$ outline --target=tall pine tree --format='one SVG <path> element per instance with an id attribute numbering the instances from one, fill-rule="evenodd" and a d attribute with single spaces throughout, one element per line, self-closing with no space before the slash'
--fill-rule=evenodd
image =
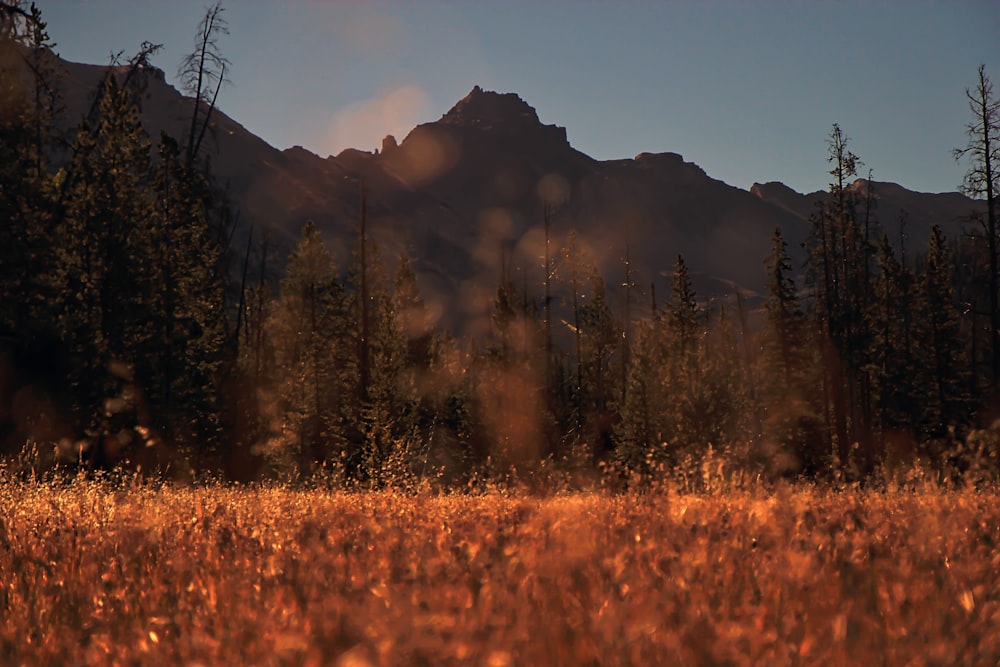
<path id="1" fill-rule="evenodd" d="M 337 457 L 346 452 L 346 427 L 350 418 L 349 409 L 353 402 L 353 350 L 350 345 L 347 303 L 343 288 L 338 279 L 333 257 L 327 249 L 316 226 L 310 220 L 303 228 L 301 240 L 289 258 L 286 278 L 282 281 L 280 303 L 269 328 L 276 345 L 277 363 L 282 373 L 281 392 L 284 414 L 285 445 L 291 448 L 292 461 L 308 471 L 315 465 Z"/>

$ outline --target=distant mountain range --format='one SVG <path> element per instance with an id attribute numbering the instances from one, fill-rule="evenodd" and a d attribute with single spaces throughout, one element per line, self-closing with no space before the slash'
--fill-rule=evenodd
<path id="1" fill-rule="evenodd" d="M 209 149 L 214 170 L 239 208 L 242 242 L 252 225 L 257 240 L 265 229 L 282 257 L 293 246 L 305 221 L 312 219 L 323 232 L 343 269 L 348 263 L 360 219 L 362 182 L 367 192 L 368 226 L 391 270 L 402 251 L 411 256 L 425 300 L 441 314 L 443 323 L 474 333 L 482 332 L 502 270 L 537 295 L 541 293 L 544 217 L 548 205 L 554 254 L 566 245 L 570 230 L 576 230 L 579 245 L 601 269 L 610 286 L 624 282 L 624 258 L 629 255 L 634 282 L 647 293 L 652 282 L 661 301 L 669 294 L 671 272 L 678 253 L 685 255 L 699 295 L 722 297 L 738 288 L 751 300 L 763 293 L 765 260 L 774 228 L 781 228 L 796 259 L 802 261 L 801 242 L 808 236 L 808 219 L 824 193 L 799 194 L 781 183 L 755 184 L 748 192 L 715 179 L 676 153 L 641 153 L 633 159 L 598 161 L 570 146 L 564 128 L 542 124 L 533 108 L 515 94 L 488 92 L 477 86 L 437 121 L 416 126 L 401 142 L 387 135 L 380 151 L 349 150 L 324 158 L 300 147 L 277 150 L 220 111 L 215 113 Z M 949 236 L 982 204 L 957 193 L 929 194 L 910 191 L 895 183 L 873 183 L 874 216 L 891 239 L 898 239 L 900 210 L 908 212 L 907 247 L 924 247 L 931 224 L 941 223 Z M 191 102 L 166 82 L 161 71 L 152 69 L 141 100 L 143 123 L 154 142 L 161 129 L 182 137 Z M 61 62 L 68 73 L 64 81 L 65 123 L 74 124 L 86 111 L 106 67 Z M 865 180 L 851 186 L 865 189 Z"/>

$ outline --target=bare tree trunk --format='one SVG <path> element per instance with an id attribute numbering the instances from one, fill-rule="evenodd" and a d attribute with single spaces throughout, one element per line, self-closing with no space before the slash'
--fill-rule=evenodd
<path id="1" fill-rule="evenodd" d="M 369 341 L 370 330 L 369 315 L 367 269 L 367 231 L 366 227 L 367 207 L 367 188 L 365 183 L 362 179 L 361 188 L 360 250 L 360 279 L 361 283 L 360 306 L 360 324 L 361 330 L 359 340 L 359 376 L 360 406 L 364 406 L 369 400 L 370 379 L 369 356 L 370 358 Z"/>
<path id="2" fill-rule="evenodd" d="M 632 281 L 630 261 L 630 246 L 626 245 L 625 266 L 625 297 L 623 307 L 622 367 L 622 403 L 624 406 L 627 393 L 627 381 L 630 362 L 630 353 L 631 293 Z"/>
<path id="3" fill-rule="evenodd" d="M 973 163 L 963 182 L 963 191 L 972 197 L 985 196 L 987 205 L 987 215 L 984 225 L 987 238 L 989 261 L 989 311 L 991 351 L 991 384 L 994 394 L 1000 389 L 1000 262 L 998 258 L 995 181 L 998 146 L 994 145 L 1000 138 L 1000 100 L 994 100 L 992 84 L 985 71 L 985 65 L 979 65 L 976 90 L 966 90 L 966 96 L 975 120 L 967 126 L 969 142 L 965 147 L 952 152 L 957 160 L 970 155 Z"/>

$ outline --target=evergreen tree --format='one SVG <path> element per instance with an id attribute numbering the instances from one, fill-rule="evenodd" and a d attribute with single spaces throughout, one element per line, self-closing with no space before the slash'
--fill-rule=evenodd
<path id="1" fill-rule="evenodd" d="M 651 472 L 665 466 L 672 469 L 695 462 L 709 443 L 703 439 L 705 425 L 698 423 L 711 402 L 713 387 L 704 381 L 702 363 L 705 359 L 705 340 L 702 335 L 701 314 L 683 256 L 678 256 L 673 274 L 672 299 L 663 313 L 658 312 L 649 320 L 636 328 L 622 411 L 622 420 L 617 431 L 619 443 L 619 458 L 631 468 L 641 472 Z"/>
<path id="2" fill-rule="evenodd" d="M 630 348 L 630 362 L 626 371 L 620 422 L 615 429 L 615 460 L 629 472 L 644 475 L 652 474 L 659 466 L 669 464 L 666 439 L 668 435 L 665 431 L 666 401 L 670 398 L 667 394 L 667 374 L 668 352 L 666 344 L 665 323 L 663 317 L 657 316 L 648 321 L 639 322 L 634 328 Z"/>
<path id="3" fill-rule="evenodd" d="M 146 368 L 145 384 L 159 416 L 159 427 L 169 441 L 196 443 L 204 450 L 217 443 L 221 433 L 221 376 L 228 365 L 228 315 L 225 310 L 228 276 L 222 273 L 222 251 L 213 221 L 216 203 L 210 182 L 204 172 L 184 164 L 179 144 L 170 137 L 162 135 L 152 182 L 154 207 L 150 228 L 146 230 L 144 256 L 148 257 L 147 275 L 153 279 L 147 287 L 152 308 L 147 317 L 155 332 L 141 366 Z"/>
<path id="4" fill-rule="evenodd" d="M 273 250 L 266 233 L 257 245 L 254 270 L 258 278 L 255 285 L 247 285 L 245 279 L 241 321 L 238 357 L 234 389 L 230 398 L 235 404 L 232 431 L 229 436 L 234 444 L 232 472 L 238 478 L 252 477 L 259 462 L 261 445 L 270 440 L 280 440 L 283 418 L 280 394 L 279 372 L 275 355 L 277 342 L 271 329 L 278 306 L 269 285 L 273 260 L 271 256 Z"/>
<path id="5" fill-rule="evenodd" d="M 596 267 L 591 266 L 589 273 L 590 290 L 579 307 L 579 332 L 582 358 L 581 401 L 581 412 L 585 420 L 585 432 L 588 440 L 592 441 L 595 456 L 603 460 L 613 449 L 612 435 L 620 392 L 618 378 L 614 365 L 622 332 L 608 305 L 604 279 Z"/>
<path id="6" fill-rule="evenodd" d="M 678 255 L 675 265 L 672 282 L 672 290 L 673 298 L 668 307 L 668 317 L 669 327 L 677 345 L 676 351 L 683 360 L 691 360 L 696 351 L 699 334 L 699 311 L 686 263 L 681 255 Z M 689 373 L 692 369 L 689 364 L 685 364 L 684 371 Z"/>
<path id="7" fill-rule="evenodd" d="M 432 345 L 432 323 L 426 306 L 420 294 L 416 275 L 413 270 L 409 257 L 405 253 L 401 253 L 398 266 L 393 281 L 393 307 L 398 331 L 406 339 L 406 367 L 415 369 L 428 367 Z"/>
<path id="8" fill-rule="evenodd" d="M 481 443 L 482 453 L 502 469 L 511 466 L 522 468 L 535 466 L 543 458 L 552 454 L 552 398 L 545 375 L 550 366 L 546 361 L 546 331 L 543 319 L 539 322 L 539 309 L 535 302 L 528 299 L 526 281 L 522 291 L 517 289 L 504 267 L 494 300 L 491 315 L 491 338 L 485 351 L 475 369 L 473 387 L 476 402 L 475 419 L 481 424 L 485 434 L 485 442 Z"/>
<path id="9" fill-rule="evenodd" d="M 927 437 L 938 438 L 946 436 L 951 429 L 968 423 L 970 412 L 970 400 L 966 375 L 965 347 L 960 337 L 959 314 L 954 300 L 952 259 L 940 227 L 934 226 L 926 258 L 919 276 L 919 315 L 916 328 L 916 359 L 922 393 L 920 405 L 922 433 Z"/>
<path id="10" fill-rule="evenodd" d="M 408 352 L 407 339 L 400 331 L 396 316 L 390 279 L 382 262 L 379 250 L 364 233 L 360 236 L 350 274 L 350 285 L 354 288 L 349 297 L 348 311 L 358 317 L 353 323 L 357 367 L 366 371 L 358 374 L 355 394 L 358 398 L 351 421 L 350 438 L 352 445 L 348 458 L 351 471 L 361 473 L 376 484 L 393 483 L 391 477 L 406 474 L 408 453 L 402 451 L 409 443 L 401 432 L 413 421 L 397 419 L 396 409 L 402 400 L 400 383 Z"/>
<path id="11" fill-rule="evenodd" d="M 985 65 L 979 65 L 976 89 L 966 89 L 966 96 L 973 119 L 967 126 L 969 141 L 965 147 L 954 150 L 955 159 L 968 159 L 972 162 L 963 183 L 962 190 L 971 197 L 985 198 L 987 206 L 987 216 L 982 222 L 986 238 L 989 267 L 987 279 L 989 287 L 989 314 L 991 337 L 991 379 L 994 393 L 1000 388 L 1000 250 L 998 250 L 997 197 L 1000 190 L 1000 100 L 994 97 L 992 82 L 986 74 Z"/>
<path id="12" fill-rule="evenodd" d="M 538 307 L 534 300 L 528 298 L 526 281 L 522 289 L 518 288 L 510 274 L 510 268 L 503 262 L 499 282 L 491 305 L 490 320 L 490 337 L 487 344 L 487 353 L 496 360 L 506 363 L 523 363 L 533 359 L 537 354 L 539 343 L 543 334 L 538 318 Z"/>
<path id="13" fill-rule="evenodd" d="M 269 328 L 276 343 L 277 363 L 282 372 L 281 394 L 284 406 L 286 438 L 295 456 L 295 462 L 307 469 L 345 450 L 345 424 L 349 417 L 346 411 L 352 400 L 349 370 L 352 351 L 348 344 L 345 294 L 338 280 L 333 259 L 314 224 L 310 221 L 304 226 L 301 240 L 289 258 L 286 278 L 282 281 L 280 304 Z"/>
<path id="14" fill-rule="evenodd" d="M 691 388 L 690 411 L 685 417 L 693 433 L 692 444 L 697 447 L 692 453 L 700 459 L 706 448 L 711 447 L 718 452 L 726 452 L 732 459 L 745 461 L 745 447 L 753 437 L 750 382 L 742 362 L 742 352 L 734 321 L 728 316 L 724 306 L 720 306 L 718 314 L 708 332 L 700 351 L 698 380 Z"/>
<path id="15" fill-rule="evenodd" d="M 783 455 L 790 454 L 796 459 L 791 466 L 808 475 L 815 474 L 826 462 L 831 452 L 824 447 L 824 439 L 820 437 L 822 404 L 817 399 L 819 382 L 815 372 L 819 361 L 811 344 L 811 332 L 800 304 L 785 241 L 777 228 L 772 237 L 772 251 L 766 261 L 768 297 L 765 303 L 766 324 L 761 337 L 763 371 L 760 375 L 762 384 L 761 395 L 765 416 L 762 424 L 765 438 L 764 464 L 783 473 L 789 464 L 781 462 Z M 775 444 L 779 450 L 766 448 Z"/>
<path id="16" fill-rule="evenodd" d="M 667 304 L 666 327 L 663 340 L 666 373 L 661 385 L 662 397 L 656 402 L 665 405 L 661 410 L 665 422 L 661 430 L 672 448 L 671 462 L 674 466 L 681 462 L 681 457 L 697 456 L 697 449 L 709 445 L 698 438 L 701 425 L 697 423 L 701 409 L 702 391 L 706 388 L 703 382 L 701 362 L 703 358 L 705 340 L 702 335 L 701 314 L 691 282 L 687 265 L 682 256 L 678 254 L 672 278 L 672 300 Z"/>
<path id="17" fill-rule="evenodd" d="M 887 236 L 883 237 L 878 249 L 878 277 L 876 281 L 876 298 L 879 303 L 875 349 L 875 374 L 879 408 L 879 420 L 882 433 L 911 430 L 919 418 L 921 407 L 917 397 L 916 368 L 913 345 L 914 339 L 912 316 L 916 306 L 912 288 L 914 279 L 909 268 L 895 257 L 894 249 Z"/>
<path id="18" fill-rule="evenodd" d="M 874 254 L 868 238 L 871 225 L 871 206 L 866 206 L 866 218 L 859 222 L 856 210 L 856 188 L 849 187 L 848 181 L 856 175 L 860 160 L 848 147 L 849 140 L 835 123 L 828 139 L 831 182 L 827 198 L 813 217 L 807 278 L 813 290 L 813 309 L 818 343 L 822 351 L 824 409 L 825 431 L 833 434 L 838 458 L 844 468 L 864 474 L 871 470 L 874 460 L 872 429 L 873 395 L 869 373 L 873 337 L 871 269 Z M 859 442 L 861 458 L 856 461 L 852 455 L 852 446 Z"/>
<path id="19" fill-rule="evenodd" d="M 962 333 L 968 342 L 970 396 L 988 396 L 992 391 L 992 359 L 989 302 L 990 287 L 988 277 L 990 267 L 987 239 L 981 234 L 972 233 L 959 236 L 956 243 L 955 258 L 955 281 L 956 295 L 962 314 Z"/>
<path id="20" fill-rule="evenodd" d="M 394 415 L 396 440 L 408 448 L 409 464 L 414 467 L 418 464 L 417 459 L 426 460 L 427 451 L 419 451 L 429 442 L 435 419 L 433 409 L 422 388 L 430 373 L 437 345 L 428 311 L 419 291 L 416 277 L 409 258 L 405 253 L 401 253 L 398 266 L 393 279 L 392 312 L 392 332 L 397 339 L 395 344 L 400 356 L 397 379 L 393 395 L 392 411 Z"/>
<path id="21" fill-rule="evenodd" d="M 801 346 L 805 329 L 804 315 L 799 303 L 790 259 L 787 252 L 787 246 L 779 229 L 775 229 L 772 239 L 772 251 L 766 261 L 768 298 L 765 304 L 767 316 L 767 326 L 764 342 L 765 357 L 772 381 L 769 388 L 775 395 L 790 394 L 796 390 L 796 376 L 801 372 L 804 361 Z"/>
<path id="22" fill-rule="evenodd" d="M 105 78 L 99 106 L 100 118 L 96 133 L 84 122 L 78 131 L 65 178 L 64 202 L 65 212 L 57 233 L 59 265 L 57 280 L 59 300 L 56 306 L 63 339 L 75 361 L 69 384 L 77 402 L 78 425 L 94 436 L 106 432 L 105 403 L 120 395 L 122 380 L 130 381 L 132 370 L 112 372 L 108 369 L 132 369 L 143 341 L 149 337 L 147 314 L 150 310 L 147 256 L 144 252 L 145 226 L 152 217 L 144 182 L 149 163 L 149 143 L 139 123 L 138 111 L 127 90 L 122 89 L 112 71 Z"/>
<path id="23" fill-rule="evenodd" d="M 54 124 L 59 102 L 55 87 L 57 76 L 52 48 L 39 8 L 16 3 L 0 5 L 0 264 L 5 268 L 0 274 L 0 335 L 13 341 L 14 346 L 22 349 L 32 346 L 37 338 L 50 338 L 56 334 L 50 325 L 54 258 L 51 247 L 55 217 L 53 194 L 55 183 L 50 171 L 48 157 L 56 148 L 58 136 Z"/>

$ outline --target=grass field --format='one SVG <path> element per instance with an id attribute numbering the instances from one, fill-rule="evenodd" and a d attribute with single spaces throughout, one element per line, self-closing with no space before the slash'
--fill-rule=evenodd
<path id="1" fill-rule="evenodd" d="M 0 664 L 66 665 L 140 664 L 235 665 L 652 665 L 657 664 L 1000 665 L 1000 492 L 946 491 L 929 488 L 889 493 L 794 488 L 697 496 L 664 491 L 644 494 L 535 497 L 501 494 L 443 496 L 231 488 L 113 485 L 79 481 L 61 486 L 0 481 Z"/>

